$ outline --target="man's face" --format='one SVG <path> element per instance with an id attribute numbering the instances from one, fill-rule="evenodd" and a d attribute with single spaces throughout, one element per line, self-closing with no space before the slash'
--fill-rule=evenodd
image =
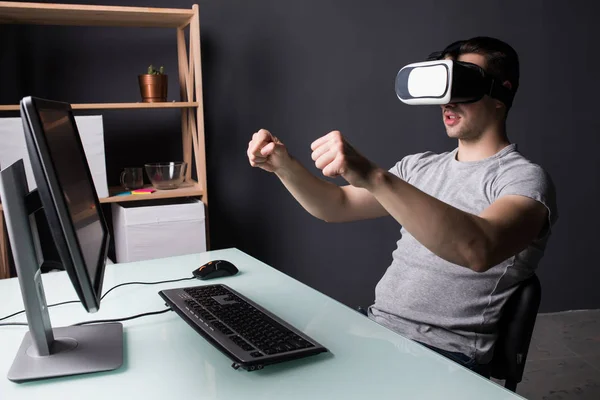
<path id="1" fill-rule="evenodd" d="M 468 140 L 477 140 L 487 128 L 497 120 L 497 102 L 488 96 L 484 96 L 481 100 L 471 103 L 462 103 L 442 105 L 443 120 L 448 136 L 452 138 Z M 469 62 L 480 66 L 485 69 L 486 65 L 484 56 L 479 54 L 471 53 L 459 55 L 457 61 Z"/>

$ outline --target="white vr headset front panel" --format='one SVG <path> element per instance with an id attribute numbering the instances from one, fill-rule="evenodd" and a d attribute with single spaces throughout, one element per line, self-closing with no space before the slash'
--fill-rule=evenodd
<path id="1" fill-rule="evenodd" d="M 452 90 L 453 64 L 452 60 L 437 60 L 410 64 L 402 68 L 397 75 L 396 86 L 396 92 L 399 99 L 403 102 L 410 105 L 437 104 L 446 104 L 450 102 Z"/>
<path id="2" fill-rule="evenodd" d="M 443 65 L 433 65 L 425 67 L 416 68 L 411 71 L 408 77 L 408 81 L 407 85 L 410 96 L 415 97 L 443 97 L 446 91 L 448 76 L 447 68 Z"/>

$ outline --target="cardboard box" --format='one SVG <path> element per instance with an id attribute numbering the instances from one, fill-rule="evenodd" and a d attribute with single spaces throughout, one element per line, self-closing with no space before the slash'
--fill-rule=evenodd
<path id="1" fill-rule="evenodd" d="M 116 262 L 120 263 L 137 261 L 203 252 L 206 251 L 205 218 L 204 204 L 200 200 L 183 198 L 185 199 L 177 199 L 112 203 L 113 228 L 115 244 Z"/>

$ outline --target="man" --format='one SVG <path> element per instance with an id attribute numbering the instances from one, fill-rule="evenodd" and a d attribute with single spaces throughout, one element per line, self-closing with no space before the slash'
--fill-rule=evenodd
<path id="1" fill-rule="evenodd" d="M 495 328 L 502 306 L 522 281 L 532 275 L 543 253 L 551 228 L 557 217 L 553 185 L 543 169 L 529 161 L 509 141 L 506 131 L 506 117 L 519 83 L 518 55 L 508 44 L 494 38 L 478 37 L 453 45 L 442 57 L 477 65 L 510 91 L 512 98 L 504 102 L 486 95 L 476 102 L 441 105 L 442 117 L 448 136 L 459 140 L 455 151 L 439 154 L 428 152 L 405 157 L 387 172 L 357 152 L 336 130 L 312 142 L 312 159 L 326 177 L 341 176 L 350 184 L 342 187 L 315 177 L 290 156 L 282 142 L 264 128 L 254 134 L 247 151 L 251 165 L 274 173 L 302 206 L 315 217 L 331 222 L 353 221 L 390 215 L 402 225 L 401 237 L 393 254 L 393 262 L 377 285 L 375 304 L 369 308 L 369 317 L 379 323 L 425 345 L 474 370 L 485 375 L 485 365 L 490 361 L 496 335 Z"/>

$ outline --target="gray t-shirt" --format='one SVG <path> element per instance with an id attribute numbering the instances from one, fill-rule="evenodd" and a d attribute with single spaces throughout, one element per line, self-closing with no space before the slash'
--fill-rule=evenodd
<path id="1" fill-rule="evenodd" d="M 541 167 L 529 161 L 516 150 L 516 144 L 511 144 L 493 156 L 477 162 L 460 162 L 456 160 L 457 149 L 440 155 L 429 152 L 408 156 L 391 168 L 390 172 L 426 193 L 463 211 L 477 215 L 498 199 L 507 195 L 522 195 L 540 202 L 549 209 L 549 218 L 546 226 L 536 240 L 523 251 L 483 273 L 479 273 L 444 260 L 427 249 L 403 228 L 390 266 L 376 287 L 374 305 L 370 307 L 369 317 L 377 322 L 409 338 L 446 350 L 465 354 L 481 363 L 489 362 L 496 337 L 495 327 L 500 315 L 501 308 L 520 283 L 533 274 L 543 254 L 552 226 L 557 218 L 555 190 L 550 178 Z"/>

